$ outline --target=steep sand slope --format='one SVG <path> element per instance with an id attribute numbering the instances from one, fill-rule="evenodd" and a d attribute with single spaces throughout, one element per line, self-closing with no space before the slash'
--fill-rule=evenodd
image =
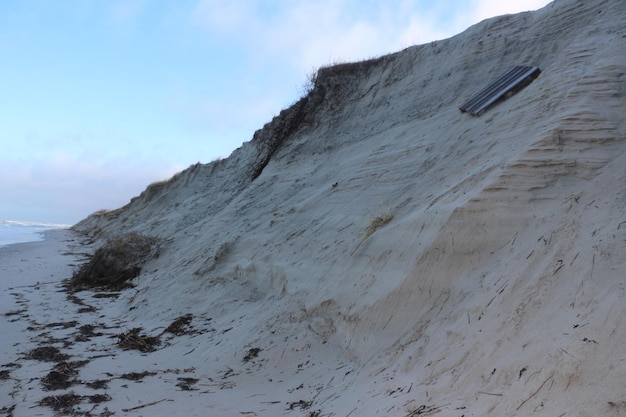
<path id="1" fill-rule="evenodd" d="M 452 38 L 364 62 L 320 69 L 314 91 L 276 118 L 226 160 L 191 167 L 168 182 L 153 185 L 123 209 L 84 220 L 74 228 L 102 238 L 131 230 L 168 239 L 160 257 L 149 264 L 120 303 L 128 303 L 128 316 L 156 329 L 183 313 L 211 316 L 215 327 L 229 330 L 195 337 L 191 359 L 206 376 L 228 368 L 241 373 L 234 389 L 211 397 L 224 410 L 231 399 L 256 390 L 273 400 L 304 398 L 323 415 L 419 415 L 429 410 L 452 416 L 553 415 L 626 415 L 626 193 L 626 8 L 622 0 L 593 1 L 559 0 L 538 11 L 489 19 Z M 537 65 L 543 72 L 529 87 L 477 118 L 461 113 L 456 106 L 513 65 Z M 259 362 L 244 370 L 240 354 L 251 347 L 259 347 Z M 367 237 L 365 233 L 374 217 L 391 214 L 393 220 Z M 245 404 L 262 416 L 257 399 L 245 398 Z"/>

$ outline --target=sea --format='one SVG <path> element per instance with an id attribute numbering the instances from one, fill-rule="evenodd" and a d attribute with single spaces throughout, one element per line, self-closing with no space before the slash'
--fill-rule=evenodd
<path id="1" fill-rule="evenodd" d="M 54 229 L 67 229 L 72 225 L 60 224 L 56 224 L 22 221 L 0 220 L 0 247 L 12 244 L 43 240 L 44 238 L 43 232 Z"/>

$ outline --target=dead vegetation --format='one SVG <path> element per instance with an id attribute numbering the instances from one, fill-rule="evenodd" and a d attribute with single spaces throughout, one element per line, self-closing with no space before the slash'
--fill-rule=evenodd
<path id="1" fill-rule="evenodd" d="M 109 401 L 112 399 L 108 394 L 96 394 L 94 395 L 82 397 L 85 398 L 90 402 L 88 403 L 96 404 L 104 402 Z"/>
<path id="2" fill-rule="evenodd" d="M 382 211 L 380 215 L 372 218 L 369 225 L 365 231 L 362 238 L 351 254 L 352 256 L 356 252 L 367 239 L 379 229 L 384 226 L 388 224 L 393 219 L 393 215 L 391 211 Z"/>
<path id="3" fill-rule="evenodd" d="M 257 357 L 259 353 L 262 350 L 259 348 L 252 348 L 250 349 L 249 349 L 243 359 L 243 362 L 246 363 Z"/>
<path id="4" fill-rule="evenodd" d="M 59 371 L 53 370 L 40 380 L 45 390 L 49 391 L 66 389 L 75 384 L 77 381 L 69 379 L 75 374 L 64 373 Z"/>
<path id="5" fill-rule="evenodd" d="M 91 340 L 92 337 L 102 336 L 104 334 L 100 332 L 95 332 L 96 327 L 91 324 L 86 324 L 81 326 L 78 331 L 75 337 L 75 342 L 85 342 Z"/>
<path id="6" fill-rule="evenodd" d="M 21 315 L 27 312 L 26 308 L 21 310 L 17 310 L 8 312 L 4 314 L 5 317 L 9 317 L 17 315 Z"/>
<path id="7" fill-rule="evenodd" d="M 295 410 L 293 409 L 299 408 L 303 410 L 308 409 L 309 409 L 313 403 L 313 401 L 310 401 L 300 400 L 298 401 L 293 402 L 289 402 L 287 403 L 289 411 L 290 410 Z"/>
<path id="8" fill-rule="evenodd" d="M 40 361 L 49 362 L 61 362 L 69 359 L 69 355 L 61 353 L 59 349 L 55 347 L 51 346 L 42 346 L 32 350 L 26 354 L 26 358 Z"/>
<path id="9" fill-rule="evenodd" d="M 124 350 L 137 350 L 143 353 L 155 352 L 161 343 L 159 336 L 151 336 L 139 334 L 144 329 L 140 328 L 135 328 L 119 335 L 118 336 L 118 341 L 117 345 Z"/>
<path id="10" fill-rule="evenodd" d="M 193 318 L 193 314 L 186 314 L 177 318 L 164 330 L 159 334 L 155 336 L 149 336 L 144 334 L 140 334 L 143 328 L 136 328 L 132 329 L 127 332 L 118 335 L 118 341 L 117 345 L 124 350 L 137 350 L 144 353 L 154 352 L 161 343 L 161 338 L 165 333 L 169 333 L 178 336 L 194 334 L 199 333 L 191 327 L 191 322 Z"/>
<path id="11" fill-rule="evenodd" d="M 108 384 L 111 380 L 96 380 L 85 383 L 85 386 L 95 390 L 102 389 L 108 389 Z"/>
<path id="12" fill-rule="evenodd" d="M 13 412 L 16 407 L 16 406 L 14 403 L 11 407 L 4 406 L 1 408 L 0 409 L 0 413 L 5 413 L 3 414 L 7 417 L 13 417 Z"/>
<path id="13" fill-rule="evenodd" d="M 5 370 L 0 370 L 0 381 L 2 381 L 7 380 L 11 378 L 11 369 L 3 369 Z M 16 363 L 9 363 L 1 365 L 2 368 L 12 368 L 16 369 L 21 368 L 21 365 L 20 365 Z"/>
<path id="14" fill-rule="evenodd" d="M 388 224 L 393 218 L 393 214 L 387 210 L 387 212 L 383 211 L 380 215 L 373 218 L 370 223 L 364 234 L 363 240 L 365 240 L 369 237 L 380 228 Z"/>
<path id="15" fill-rule="evenodd" d="M 197 389 L 192 387 L 200 380 L 196 378 L 184 377 L 180 377 L 176 379 L 179 381 L 176 385 L 178 387 L 183 391 L 190 391 L 195 390 Z"/>
<path id="16" fill-rule="evenodd" d="M 46 390 L 54 390 L 65 389 L 77 383 L 75 378 L 78 374 L 78 368 L 85 366 L 90 361 L 76 361 L 72 362 L 60 362 L 40 381 Z"/>
<path id="17" fill-rule="evenodd" d="M 82 397 L 72 392 L 63 395 L 53 396 L 49 396 L 42 399 L 39 403 L 39 405 L 51 407 L 56 411 L 62 411 L 67 414 L 71 413 L 73 410 L 73 406 L 77 405 L 82 401 Z"/>
<path id="18" fill-rule="evenodd" d="M 73 321 L 63 322 L 55 322 L 44 325 L 42 325 L 44 329 L 56 328 L 61 329 L 65 329 L 73 327 L 74 327 L 79 323 L 75 320 L 71 320 Z"/>
<path id="19" fill-rule="evenodd" d="M 74 406 L 79 404 L 84 400 L 88 400 L 89 403 L 96 404 L 111 400 L 112 398 L 106 394 L 98 394 L 90 396 L 81 396 L 72 392 L 61 395 L 46 397 L 39 401 L 39 405 L 49 407 L 56 411 L 60 411 L 65 415 L 86 415 L 81 411 L 74 410 Z M 105 413 L 99 415 L 105 415 L 109 416 L 113 414 L 106 412 L 105 408 Z"/>
<path id="20" fill-rule="evenodd" d="M 110 298 L 115 299 L 119 297 L 121 293 L 117 292 L 100 292 L 98 293 L 92 294 L 92 297 L 95 298 Z"/>
<path id="21" fill-rule="evenodd" d="M 190 325 L 193 318 L 193 314 L 188 314 L 181 316 L 176 319 L 165 329 L 163 333 L 170 333 L 176 336 L 181 336 L 187 334 L 193 334 L 194 332 Z"/>
<path id="22" fill-rule="evenodd" d="M 128 233 L 109 240 L 95 252 L 92 258 L 75 272 L 68 285 L 68 290 L 77 291 L 88 289 L 95 289 L 117 291 L 133 286 L 129 281 L 137 277 L 148 260 L 155 258 L 158 254 L 158 242 L 156 238 L 134 233 Z"/>
<path id="23" fill-rule="evenodd" d="M 134 381 L 139 381 L 148 376 L 153 376 L 157 374 L 156 372 L 145 371 L 140 373 L 135 372 L 127 373 L 119 376 L 119 378 Z"/>
<path id="24" fill-rule="evenodd" d="M 106 209 L 101 209 L 92 213 L 90 216 L 101 216 L 106 214 L 110 212 L 112 210 Z"/>

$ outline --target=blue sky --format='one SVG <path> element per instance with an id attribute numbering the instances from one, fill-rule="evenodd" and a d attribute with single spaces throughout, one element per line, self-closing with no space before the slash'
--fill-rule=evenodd
<path id="1" fill-rule="evenodd" d="M 73 224 L 96 210 L 121 207 L 153 181 L 163 180 L 197 162 L 207 163 L 217 158 L 225 158 L 281 110 L 298 99 L 308 74 L 322 65 L 364 59 L 396 51 L 412 45 L 449 37 L 490 16 L 542 8 L 549 0 L 397 0 L 175 0 L 1 0 L 0 5 L 0 92 L 0 219 Z"/>

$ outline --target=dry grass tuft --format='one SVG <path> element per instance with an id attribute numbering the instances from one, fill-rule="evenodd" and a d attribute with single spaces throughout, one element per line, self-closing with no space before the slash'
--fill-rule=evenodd
<path id="1" fill-rule="evenodd" d="M 389 223 L 393 218 L 393 214 L 389 211 L 387 212 L 382 212 L 381 215 L 375 217 L 371 220 L 370 224 L 366 230 L 364 234 L 363 240 L 365 240 L 372 235 L 375 231 Z"/>
<path id="2" fill-rule="evenodd" d="M 56 411 L 62 411 L 68 414 L 72 414 L 74 405 L 80 404 L 82 397 L 72 392 L 61 395 L 53 396 L 49 396 L 44 398 L 40 400 L 39 405 L 51 407 Z"/>
<path id="3" fill-rule="evenodd" d="M 373 218 L 372 219 L 362 238 L 350 255 L 354 255 L 356 252 L 367 239 L 380 228 L 388 224 L 393 218 L 393 214 L 389 211 L 383 211 L 380 215 Z"/>
<path id="4" fill-rule="evenodd" d="M 91 260 L 74 273 L 68 286 L 70 290 L 77 291 L 88 289 L 96 289 L 119 290 L 133 286 L 128 282 L 139 275 L 144 264 L 149 260 L 157 256 L 158 252 L 158 242 L 156 238 L 133 233 L 129 233 L 111 239 L 96 251 Z"/>

